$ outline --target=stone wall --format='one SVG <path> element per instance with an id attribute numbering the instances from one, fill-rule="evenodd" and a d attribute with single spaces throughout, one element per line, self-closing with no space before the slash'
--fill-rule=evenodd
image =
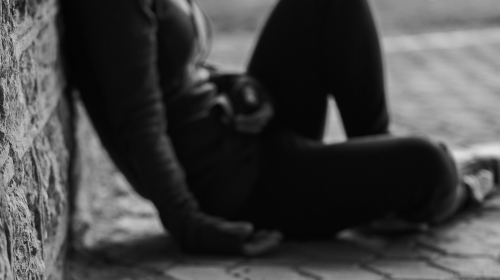
<path id="1" fill-rule="evenodd" d="M 63 263 L 66 249 L 69 211 L 68 195 L 71 139 L 70 134 L 70 116 L 67 104 L 63 95 L 64 80 L 62 76 L 56 20 L 58 8 L 58 0 L 0 0 L 0 198 L 0 279 L 62 279 Z"/>

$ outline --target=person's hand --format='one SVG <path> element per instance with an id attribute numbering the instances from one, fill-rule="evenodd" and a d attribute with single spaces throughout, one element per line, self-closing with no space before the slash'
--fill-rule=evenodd
<path id="1" fill-rule="evenodd" d="M 256 111 L 250 114 L 239 114 L 234 117 L 234 123 L 235 129 L 241 132 L 255 134 L 261 132 L 274 115 L 274 111 L 271 104 L 268 102 L 266 102 Z"/>
<path id="2" fill-rule="evenodd" d="M 283 237 L 279 231 L 260 230 L 251 235 L 249 240 L 244 244 L 243 249 L 243 254 L 246 256 L 252 257 L 261 255 L 270 251 L 276 247 L 280 244 Z"/>
<path id="3" fill-rule="evenodd" d="M 208 215 L 198 214 L 198 222 L 195 231 L 196 240 L 192 240 L 185 244 L 190 247 L 184 248 L 193 253 L 211 254 L 242 255 L 248 257 L 255 257 L 269 252 L 280 244 L 282 238 L 282 234 L 276 231 L 260 230 L 256 231 L 252 223 L 237 221 L 229 221 Z"/>
<path id="4" fill-rule="evenodd" d="M 279 245 L 282 239 L 282 234 L 277 231 L 273 231 L 263 230 L 255 231 L 253 225 L 247 222 L 234 222 L 224 221 L 219 225 L 219 229 L 228 233 L 236 234 L 244 241 L 242 245 L 243 246 L 242 251 L 243 255 L 249 257 L 253 257 L 261 255 L 266 253 L 270 251 Z"/>

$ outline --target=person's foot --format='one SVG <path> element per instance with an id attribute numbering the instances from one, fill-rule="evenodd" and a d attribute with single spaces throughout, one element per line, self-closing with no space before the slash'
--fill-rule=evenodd
<path id="1" fill-rule="evenodd" d="M 500 193 L 500 142 L 498 143 L 492 143 L 475 145 L 466 149 L 448 148 L 444 146 L 454 159 L 456 163 L 459 174 L 460 184 L 457 194 L 454 199 L 456 203 L 445 213 L 426 223 L 416 223 L 410 222 L 391 216 L 384 219 L 377 220 L 356 229 L 360 233 L 374 235 L 402 235 L 419 233 L 427 231 L 430 226 L 438 225 L 448 221 L 458 214 L 462 214 L 476 208 L 489 198 Z"/>
<path id="2" fill-rule="evenodd" d="M 469 164 L 462 167 L 461 172 L 461 180 L 463 185 L 465 186 L 469 193 L 469 200 L 475 204 L 481 204 L 488 198 L 498 193 L 499 187 L 499 159 L 493 158 L 478 158 Z"/>
<path id="3" fill-rule="evenodd" d="M 482 204 L 487 199 L 499 193 L 500 185 L 500 143 L 489 143 L 487 144 L 475 145 L 468 149 L 464 150 L 458 150 L 452 151 L 456 161 L 461 182 L 467 190 L 469 194 L 469 204 L 476 205 Z"/>

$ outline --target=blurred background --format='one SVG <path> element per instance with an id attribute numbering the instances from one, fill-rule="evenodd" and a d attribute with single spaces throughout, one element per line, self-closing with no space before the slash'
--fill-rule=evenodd
<path id="1" fill-rule="evenodd" d="M 493 26 L 500 23 L 500 1 L 496 0 L 369 0 L 378 18 L 383 35 L 412 34 L 433 31 L 453 30 L 465 28 L 473 28 Z M 225 0 L 198 0 L 212 19 L 215 28 L 218 33 L 249 32 L 255 32 L 261 25 L 264 18 L 277 1 L 273 0 L 239 0 L 235 1 Z"/>

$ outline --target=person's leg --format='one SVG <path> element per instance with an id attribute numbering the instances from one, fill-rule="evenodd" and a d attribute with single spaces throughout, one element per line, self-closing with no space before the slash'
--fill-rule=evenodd
<path id="1" fill-rule="evenodd" d="M 274 96 L 277 109 L 277 118 L 279 122 L 310 138 L 318 139 L 323 130 L 326 107 L 326 94 L 331 93 L 335 96 L 344 125 L 348 137 L 382 134 L 388 132 L 388 117 L 385 99 L 383 72 L 377 34 L 366 0 L 281 0 L 275 8 L 262 32 L 248 68 L 248 72 L 266 85 Z"/>
<path id="2" fill-rule="evenodd" d="M 264 155 L 263 177 L 257 189 L 239 217 L 254 222 L 258 227 L 279 229 L 289 238 L 319 238 L 330 237 L 342 229 L 363 224 L 390 214 L 416 222 L 428 222 L 441 215 L 457 197 L 457 175 L 455 165 L 448 153 L 437 144 L 421 138 L 397 138 L 388 136 L 361 138 L 340 144 L 324 145 L 285 133 L 281 133 L 268 143 Z"/>
<path id="3" fill-rule="evenodd" d="M 442 213 L 446 207 L 438 207 L 440 202 L 454 202 L 457 189 L 457 175 L 453 161 L 441 147 L 428 141 L 417 138 L 373 137 L 332 145 L 324 145 L 315 140 L 304 144 L 305 139 L 319 139 L 313 135 L 322 129 L 324 110 L 317 110 L 325 104 L 326 93 L 331 92 L 335 97 L 349 138 L 388 133 L 388 121 L 383 80 L 383 74 L 377 35 L 367 3 L 363 0 L 282 0 L 278 4 L 264 29 L 248 69 L 249 73 L 265 84 L 274 96 L 277 109 L 277 125 L 266 136 L 261 182 L 240 216 L 251 220 L 261 227 L 278 228 L 284 231 L 286 236 L 305 237 L 321 235 L 330 235 L 339 230 L 393 213 L 414 221 L 427 221 Z M 280 127 L 291 129 L 288 133 L 278 132 Z"/>
<path id="4" fill-rule="evenodd" d="M 320 46 L 322 42 L 321 33 L 318 28 L 322 25 L 322 18 L 318 16 L 319 2 L 314 0 L 310 1 L 306 0 L 290 1 L 285 0 L 279 2 L 270 16 L 267 23 L 262 31 L 247 70 L 249 74 L 256 78 L 267 87 L 273 96 L 276 113 L 275 117 L 280 125 L 284 125 L 309 138 L 318 140 L 322 139 L 327 109 L 327 93 L 322 83 L 320 76 L 321 55 Z"/>
<path id="5" fill-rule="evenodd" d="M 378 134 L 388 133 L 389 119 L 385 95 L 384 72 L 378 35 L 369 6 L 366 0 L 345 0 L 341 1 L 335 0 L 329 0 L 327 9 L 337 14 L 325 17 L 325 42 L 322 46 L 325 59 L 323 74 L 329 91 L 334 95 L 344 126 L 348 138 Z"/>

